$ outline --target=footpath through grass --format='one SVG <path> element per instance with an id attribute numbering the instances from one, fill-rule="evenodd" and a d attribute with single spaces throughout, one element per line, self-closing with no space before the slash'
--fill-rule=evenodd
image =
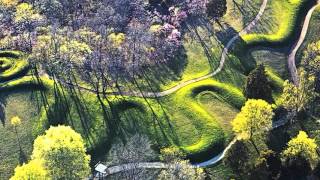
<path id="1" fill-rule="evenodd" d="M 2 81 L 0 86 L 1 96 L 7 97 L 8 103 L 6 107 L 7 123 L 9 118 L 15 114 L 21 116 L 25 123 L 21 129 L 21 137 L 24 141 L 22 145 L 27 156 L 32 148 L 32 142 L 35 136 L 40 134 L 52 124 L 61 122 L 73 126 L 75 130 L 81 133 L 87 142 L 87 146 L 96 159 L 100 153 L 106 153 L 113 140 L 108 136 L 110 132 L 115 131 L 124 136 L 138 132 L 148 134 L 152 141 L 160 147 L 172 145 L 181 148 L 194 160 L 203 160 L 218 154 L 232 137 L 230 122 L 242 106 L 245 100 L 241 92 L 247 71 L 256 64 L 252 59 L 244 59 L 234 50 L 229 56 L 222 72 L 212 79 L 206 80 L 189 85 L 168 96 L 157 99 L 148 99 L 133 97 L 123 97 L 117 96 L 109 97 L 109 101 L 116 110 L 116 113 L 109 117 L 105 117 L 99 102 L 94 94 L 76 89 L 55 87 L 53 81 L 43 78 L 41 79 L 43 84 L 39 84 L 35 77 L 27 76 L 23 70 L 28 64 L 10 52 L 0 53 L 1 70 L 0 77 L 7 78 Z M 186 36 L 185 43 L 185 58 L 182 64 L 173 64 L 170 70 L 162 73 L 175 74 L 169 82 L 167 78 L 158 78 L 158 74 L 151 75 L 148 71 L 149 80 L 153 83 L 148 83 L 141 89 L 146 90 L 154 85 L 153 90 L 167 89 L 182 81 L 189 80 L 207 74 L 216 68 L 220 59 L 221 50 L 228 36 L 218 37 L 219 33 L 212 35 L 202 27 L 195 28 L 202 38 L 197 40 L 195 36 Z M 273 30 L 266 33 L 246 35 L 242 37 L 247 43 L 252 44 L 258 43 L 265 44 L 269 42 L 282 43 L 287 40 L 295 30 L 304 1 L 280 0 L 271 0 L 270 8 L 274 14 L 272 20 L 278 23 Z M 8 125 L 0 128 L 2 139 L 5 135 L 7 140 L 3 142 L 3 151 L 6 156 L 10 151 L 15 152 L 2 162 L 0 172 L 6 178 L 10 176 L 18 162 L 17 149 L 15 138 L 12 128 Z M 266 69 L 276 92 L 281 88 L 282 80 L 273 69 Z M 30 94 L 36 90 L 36 99 L 45 104 L 44 108 L 39 108 L 33 100 L 29 99 Z M 116 129 L 111 129 L 106 125 L 112 120 L 117 120 Z M 108 115 L 112 114 L 108 102 L 104 101 Z M 229 12 L 225 19 L 230 21 L 230 17 L 240 12 Z M 255 0 L 251 11 L 256 10 L 260 2 Z M 245 23 L 235 22 L 236 30 L 240 29 Z M 221 33 L 228 29 L 220 29 Z M 278 16 L 281 11 L 282 16 Z"/>
<path id="2" fill-rule="evenodd" d="M 286 44 L 290 42 L 298 36 L 298 33 L 301 29 L 301 24 L 303 20 L 305 15 L 312 5 L 314 5 L 316 1 L 314 0 L 270 0 L 269 6 L 270 6 L 269 10 L 265 13 L 266 15 L 262 21 L 260 26 L 255 29 L 255 33 L 244 35 L 242 37 L 244 41 L 248 44 L 252 46 L 256 45 L 269 46 L 273 45 L 280 46 Z"/>

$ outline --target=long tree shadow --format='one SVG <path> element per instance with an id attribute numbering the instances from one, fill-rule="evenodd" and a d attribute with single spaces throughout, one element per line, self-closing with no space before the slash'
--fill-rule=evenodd
<path id="1" fill-rule="evenodd" d="M 5 124 L 6 122 L 5 123 L 6 117 L 5 111 L 6 103 L 7 103 L 5 98 L 1 96 L 0 97 L 0 120 L 3 126 L 5 126 Z"/>

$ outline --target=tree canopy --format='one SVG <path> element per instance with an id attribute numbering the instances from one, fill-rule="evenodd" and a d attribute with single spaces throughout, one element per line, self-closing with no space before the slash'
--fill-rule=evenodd
<path id="1" fill-rule="evenodd" d="M 269 80 L 267 78 L 265 70 L 265 66 L 263 64 L 259 64 L 257 68 L 250 72 L 250 73 L 247 78 L 244 90 L 244 94 L 247 99 L 262 99 L 270 103 L 274 102 L 273 101 L 272 95 L 272 91 Z"/>
<path id="2" fill-rule="evenodd" d="M 320 41 L 318 41 L 308 45 L 307 49 L 304 52 L 302 64 L 305 70 L 309 73 L 315 76 L 315 91 L 318 93 L 320 93 Z"/>
<path id="3" fill-rule="evenodd" d="M 316 96 L 315 92 L 314 77 L 315 76 L 309 76 L 304 70 L 300 70 L 300 80 L 298 86 L 296 86 L 288 81 L 289 80 L 285 81 L 284 85 L 283 92 L 280 98 L 280 102 L 285 108 L 293 113 L 293 119 L 291 120 L 295 120 L 296 116 L 301 112 L 308 109 L 311 105 Z"/>
<path id="4" fill-rule="evenodd" d="M 287 145 L 287 148 L 283 151 L 282 156 L 287 159 L 290 158 L 294 158 L 299 156 L 303 157 L 312 162 L 313 162 L 318 159 L 317 148 L 318 147 L 314 139 L 309 138 L 305 131 L 299 131 L 298 135 L 294 138 L 289 141 Z"/>
<path id="5" fill-rule="evenodd" d="M 207 12 L 208 16 L 216 20 L 217 20 L 222 17 L 226 13 L 227 9 L 227 1 L 225 0 L 208 0 L 208 2 L 206 6 L 207 10 Z"/>
<path id="6" fill-rule="evenodd" d="M 231 122 L 233 130 L 238 136 L 240 138 L 245 140 L 249 140 L 253 145 L 259 154 L 259 150 L 254 142 L 253 138 L 260 135 L 264 135 L 262 134 L 272 128 L 272 119 L 274 114 L 273 111 L 272 106 L 265 101 L 263 100 L 258 99 L 258 100 L 253 99 L 249 99 L 241 109 L 240 113 L 238 113 L 234 120 Z"/>
<path id="7" fill-rule="evenodd" d="M 238 114 L 232 122 L 233 130 L 234 132 L 244 139 L 249 139 L 253 137 L 255 135 L 261 134 L 262 132 L 266 131 L 272 127 L 272 118 L 274 113 L 273 112 L 272 106 L 265 101 L 261 100 L 249 99 L 241 109 L 240 113 Z"/>
<path id="8" fill-rule="evenodd" d="M 12 180 L 28 180 L 47 179 L 47 180 L 51 179 L 48 175 L 48 174 L 47 170 L 43 167 L 43 163 L 42 160 L 36 159 L 35 160 L 31 160 L 28 164 L 24 164 L 15 168 L 14 176 L 9 179 Z"/>
<path id="9" fill-rule="evenodd" d="M 80 134 L 77 133 L 69 127 L 65 126 L 59 126 L 55 127 L 52 127 L 43 135 L 36 138 L 30 162 L 20 167 L 17 167 L 13 179 L 16 179 L 30 177 L 37 177 L 36 179 L 44 176 L 49 179 L 82 179 L 88 177 L 90 172 L 90 168 L 89 164 L 90 160 L 90 156 L 86 155 L 86 151 L 83 140 Z"/>

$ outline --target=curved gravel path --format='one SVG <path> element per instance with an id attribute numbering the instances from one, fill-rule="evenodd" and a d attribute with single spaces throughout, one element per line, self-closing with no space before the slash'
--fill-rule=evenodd
<path id="1" fill-rule="evenodd" d="M 295 85 L 298 85 L 299 83 L 299 77 L 296 65 L 296 56 L 297 52 L 303 43 L 307 34 L 311 18 L 314 11 L 320 4 L 320 0 L 318 0 L 318 3 L 311 8 L 308 12 L 305 18 L 305 19 L 302 30 L 301 31 L 300 37 L 291 50 L 291 51 L 288 57 L 288 66 L 291 76 L 292 80 Z"/>
<path id="2" fill-rule="evenodd" d="M 102 174 L 104 177 L 124 171 L 126 171 L 134 169 L 161 169 L 172 168 L 176 168 L 177 164 L 168 164 L 161 162 L 142 162 L 138 163 L 133 163 L 123 164 L 115 166 L 111 166 L 106 169 L 105 174 Z M 239 139 L 235 138 L 229 143 L 229 144 L 223 151 L 223 152 L 207 161 L 193 164 L 194 169 L 195 168 L 201 168 L 210 166 L 215 164 L 222 160 L 225 156 L 226 154 L 237 141 Z M 286 124 L 288 121 L 284 120 L 280 120 L 278 121 L 273 123 L 272 126 L 271 130 L 282 126 Z"/>
<path id="3" fill-rule="evenodd" d="M 224 48 L 221 55 L 220 64 L 218 68 L 213 72 L 207 75 L 184 82 L 181 83 L 176 86 L 165 91 L 159 92 L 121 92 L 123 93 L 118 92 L 108 93 L 115 95 L 122 95 L 142 97 L 148 97 L 152 98 L 157 97 L 162 97 L 173 93 L 181 88 L 193 83 L 201 81 L 209 78 L 219 73 L 223 69 L 226 58 L 228 54 L 229 50 L 235 41 L 241 36 L 247 33 L 258 23 L 262 16 L 267 6 L 268 0 L 263 0 L 263 2 L 258 13 L 253 21 L 252 21 L 241 31 L 230 40 Z M 117 166 L 112 166 L 107 168 L 106 173 L 102 176 L 107 176 L 113 174 L 137 168 L 155 169 L 172 168 L 172 165 L 159 162 L 142 162 L 140 163 L 134 163 L 124 164 Z M 237 140 L 235 137 L 221 153 L 215 156 L 209 160 L 201 163 L 193 164 L 194 168 L 202 167 L 206 167 L 217 163 L 224 158 L 228 151 Z M 93 91 L 93 90 L 83 87 L 79 87 L 86 90 Z"/>
<path id="4" fill-rule="evenodd" d="M 224 48 L 221 55 L 219 66 L 216 70 L 209 74 L 201 77 L 182 82 L 175 86 L 167 90 L 159 92 L 138 92 L 134 91 L 128 92 L 110 92 L 106 94 L 111 95 L 120 95 L 138 97 L 153 98 L 166 96 L 171 94 L 184 87 L 193 83 L 201 81 L 209 78 L 214 76 L 220 72 L 221 72 L 224 66 L 229 50 L 232 46 L 235 41 L 241 36 L 248 33 L 253 27 L 255 27 L 261 18 L 266 8 L 268 1 L 269 0 L 263 0 L 262 4 L 259 11 L 254 20 L 253 20 L 242 30 L 230 39 L 227 44 Z M 81 89 L 93 92 L 95 92 L 96 91 L 89 88 L 88 88 L 80 86 L 76 86 Z M 61 82 L 65 84 L 74 86 L 74 84 L 69 83 L 65 82 Z"/>
<path id="5" fill-rule="evenodd" d="M 259 12 L 255 19 L 243 30 L 240 32 L 229 41 L 223 51 L 221 58 L 220 65 L 216 71 L 205 76 L 192 80 L 182 83 L 169 90 L 157 93 L 148 93 L 142 94 L 146 97 L 155 97 L 164 96 L 174 92 L 180 88 L 192 83 L 200 81 L 208 78 L 215 75 L 221 71 L 224 65 L 229 49 L 236 40 L 242 35 L 246 33 L 255 26 L 255 25 L 261 17 L 266 7 L 268 0 L 264 0 Z M 300 36 L 298 40 L 292 49 L 288 57 L 289 69 L 295 84 L 299 84 L 297 69 L 295 63 L 295 57 L 298 50 L 301 46 L 306 36 L 312 15 L 317 6 L 320 5 L 320 0 L 318 0 L 318 4 L 311 8 L 306 16 Z M 136 168 L 144 168 L 148 169 L 152 168 L 157 169 L 169 168 L 173 168 L 172 165 L 159 162 L 144 162 L 140 163 L 124 164 L 122 165 L 109 167 L 106 172 L 105 176 L 106 176 L 124 171 L 130 170 Z M 203 167 L 207 167 L 215 164 L 222 160 L 230 149 L 236 142 L 238 138 L 234 138 L 222 152 L 216 156 L 204 162 L 193 164 L 195 168 Z M 288 122 L 281 120 L 280 121 L 274 122 L 271 129 L 275 129 L 284 125 Z"/>

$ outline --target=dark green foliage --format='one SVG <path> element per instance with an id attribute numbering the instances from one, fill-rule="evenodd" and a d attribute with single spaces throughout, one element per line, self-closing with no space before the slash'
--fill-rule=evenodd
<path id="1" fill-rule="evenodd" d="M 267 78 L 264 65 L 262 64 L 257 66 L 257 68 L 250 72 L 250 74 L 248 75 L 244 90 L 244 94 L 247 99 L 260 99 L 265 100 L 270 103 L 274 102 L 273 101 L 272 94 L 272 90 L 270 84 L 270 83 Z"/>
<path id="2" fill-rule="evenodd" d="M 309 162 L 309 161 L 302 157 L 298 156 L 298 157 L 287 159 L 289 160 L 286 160 L 283 166 L 280 178 L 278 179 L 284 179 L 288 180 L 293 179 L 291 180 L 298 179 L 304 179 L 309 175 L 311 174 L 311 166 Z"/>
<path id="3" fill-rule="evenodd" d="M 313 171 L 313 175 L 319 178 L 320 178 L 320 162 L 319 162 Z"/>
<path id="4" fill-rule="evenodd" d="M 220 18 L 225 15 L 225 14 L 227 10 L 227 4 L 226 0 L 209 0 L 208 4 L 207 5 L 207 13 L 209 17 L 216 20 Z"/>
<path id="5" fill-rule="evenodd" d="M 257 161 L 254 168 L 252 173 L 250 175 L 250 179 L 254 180 L 259 179 L 275 179 L 278 175 L 280 171 L 281 167 L 281 162 L 280 158 L 275 152 L 268 150 L 263 152 L 262 151 L 261 155 Z"/>
<path id="6" fill-rule="evenodd" d="M 240 177 L 245 176 L 246 172 L 250 169 L 249 158 L 250 160 L 249 150 L 243 141 L 237 141 L 228 152 L 224 160 L 224 164 L 225 164 L 232 169 L 234 173 L 238 175 Z"/>

